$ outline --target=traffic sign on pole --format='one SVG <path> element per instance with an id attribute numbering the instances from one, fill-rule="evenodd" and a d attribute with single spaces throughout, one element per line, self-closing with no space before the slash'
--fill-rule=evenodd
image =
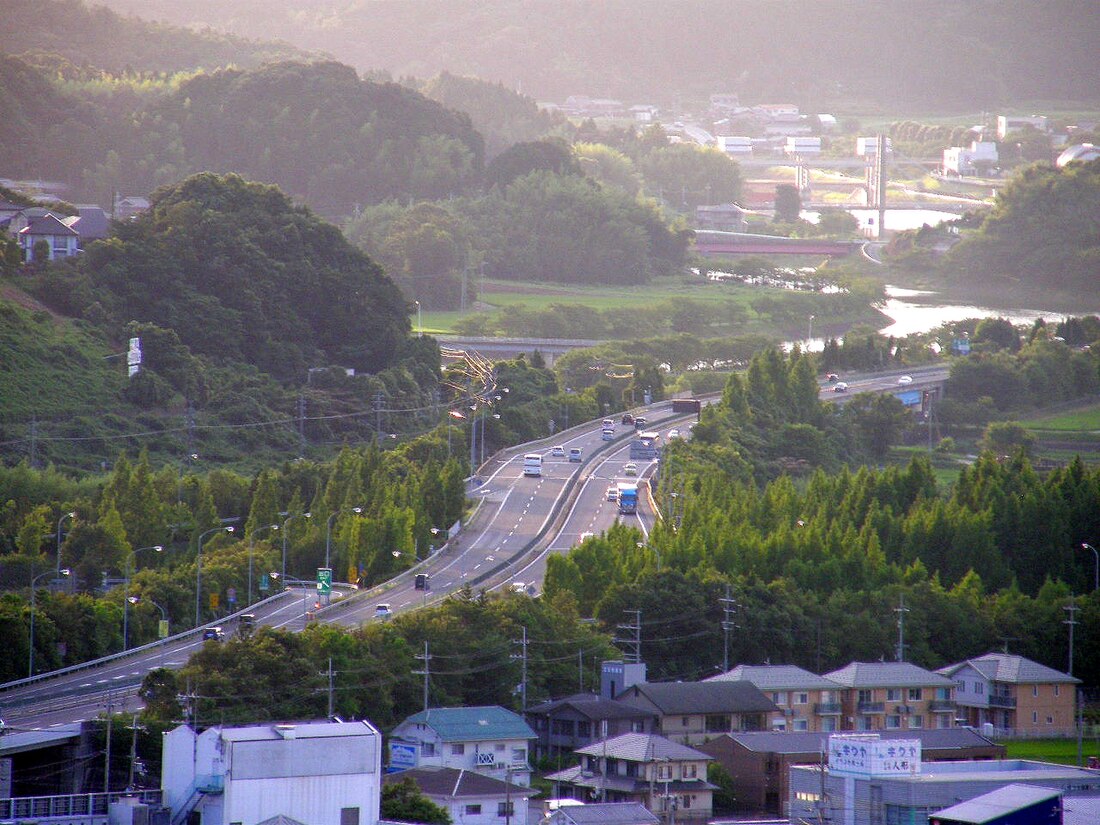
<path id="1" fill-rule="evenodd" d="M 265 573 L 260 575 L 259 586 L 259 590 L 262 592 L 267 592 L 270 588 L 270 583 L 269 574 Z"/>
<path id="2" fill-rule="evenodd" d="M 319 595 L 327 596 L 331 593 L 332 587 L 332 568 L 318 568 L 317 573 L 317 591 Z"/>
<path id="3" fill-rule="evenodd" d="M 163 639 L 168 637 L 169 633 L 169 621 L 161 619 L 163 620 L 159 620 L 158 627 L 158 638 Z"/>

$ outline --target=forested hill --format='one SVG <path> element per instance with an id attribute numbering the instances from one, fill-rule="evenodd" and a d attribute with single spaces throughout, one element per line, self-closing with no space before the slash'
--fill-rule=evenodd
<path id="1" fill-rule="evenodd" d="M 559 100 L 573 93 L 666 104 L 687 103 L 717 91 L 734 91 L 750 102 L 843 103 L 875 104 L 893 109 L 932 106 L 966 111 L 1030 100 L 1098 100 L 1100 89 L 1095 82 L 1100 59 L 1090 5 L 1076 0 L 975 0 L 963 4 L 949 0 L 881 0 L 875 3 L 838 0 L 602 0 L 452 0 L 448 2 L 337 2 L 322 0 L 102 0 L 111 7 L 178 23 L 209 25 L 252 37 L 282 38 L 304 48 L 321 49 L 362 70 L 383 68 L 397 75 L 431 76 L 441 70 L 498 80 L 537 98 Z"/>
<path id="2" fill-rule="evenodd" d="M 104 7 L 87 5 L 77 0 L 5 0 L 0 15 L 0 42 L 5 53 L 20 55 L 58 55 L 70 64 L 63 73 L 68 74 L 77 69 L 101 70 L 112 73 L 135 72 L 174 72 L 231 65 L 253 67 L 272 60 L 305 57 L 303 52 L 285 43 L 260 43 L 248 36 L 232 36 L 210 30 L 197 31 L 153 22 L 128 15 L 123 16 Z"/>

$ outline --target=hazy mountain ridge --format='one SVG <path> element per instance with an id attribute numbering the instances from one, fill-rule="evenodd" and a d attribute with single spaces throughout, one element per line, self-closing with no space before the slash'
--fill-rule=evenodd
<path id="1" fill-rule="evenodd" d="M 789 100 L 803 105 L 854 102 L 896 109 L 910 107 L 968 110 L 1037 99 L 1095 101 L 1100 93 L 1093 81 L 1100 63 L 1096 26 L 1082 25 L 1083 5 L 1067 0 L 1039 4 L 1015 0 L 979 0 L 965 4 L 937 0 L 855 3 L 850 0 L 695 0 L 681 3 L 568 0 L 454 0 L 448 3 L 364 0 L 358 2 L 246 0 L 230 5 L 202 0 L 105 0 L 110 7 L 178 23 L 206 24 L 253 37 L 282 38 L 302 48 L 321 49 L 362 70 L 383 69 L 397 75 L 431 76 L 442 70 L 501 82 L 541 99 L 559 100 L 570 94 L 604 95 L 666 104 L 702 100 L 713 91 L 736 91 L 749 101 Z"/>

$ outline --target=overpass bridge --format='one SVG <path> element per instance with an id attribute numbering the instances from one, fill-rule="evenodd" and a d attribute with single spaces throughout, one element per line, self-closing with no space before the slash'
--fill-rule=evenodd
<path id="1" fill-rule="evenodd" d="M 544 358 L 548 366 L 552 365 L 556 358 L 574 349 L 593 347 L 606 342 L 595 339 L 521 338 L 474 337 L 470 336 L 438 335 L 437 339 L 442 346 L 460 350 L 473 350 L 488 358 L 495 360 L 514 358 L 521 354 L 529 357 L 537 350 Z"/>
<path id="2" fill-rule="evenodd" d="M 753 255 L 785 254 L 841 257 L 857 252 L 865 241 L 830 240 L 815 238 L 789 238 L 778 236 L 710 230 L 698 230 L 696 235 L 694 248 L 697 254 L 704 256 Z"/>

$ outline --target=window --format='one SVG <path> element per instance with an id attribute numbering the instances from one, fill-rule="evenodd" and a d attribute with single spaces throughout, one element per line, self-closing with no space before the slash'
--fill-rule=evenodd
<path id="1" fill-rule="evenodd" d="M 514 802 L 510 801 L 506 802 L 499 802 L 498 804 L 497 817 L 509 817 L 514 816 Z"/>
<path id="2" fill-rule="evenodd" d="M 1060 695 L 1060 685 L 1056 684 L 1053 686 L 1054 690 L 1054 694 L 1056 697 Z"/>
<path id="3" fill-rule="evenodd" d="M 957 687 L 960 691 L 965 692 L 966 686 L 965 680 L 961 679 L 957 681 Z"/>
<path id="4" fill-rule="evenodd" d="M 705 730 L 708 732 L 715 732 L 719 733 L 726 732 L 731 730 L 731 717 L 728 715 L 707 715 L 705 718 Z"/>
<path id="5" fill-rule="evenodd" d="M 950 688 L 941 687 L 936 689 L 936 700 L 950 700 Z"/>
<path id="6" fill-rule="evenodd" d="M 683 808 L 687 809 L 691 807 L 693 798 L 693 795 L 685 794 L 682 798 L 682 804 Z"/>
<path id="7" fill-rule="evenodd" d="M 921 701 L 923 694 L 922 688 L 916 687 L 918 688 L 908 688 L 908 697 L 909 701 Z"/>
<path id="8" fill-rule="evenodd" d="M 495 752 L 500 752 L 500 753 L 504 752 L 505 748 L 504 743 L 495 743 L 494 748 Z"/>
<path id="9" fill-rule="evenodd" d="M 471 804 L 465 806 L 465 814 L 469 816 L 480 815 L 483 807 L 479 804 Z"/>
<path id="10" fill-rule="evenodd" d="M 672 769 L 669 763 L 666 762 L 657 764 L 657 779 L 659 780 L 672 779 Z"/>
<path id="11" fill-rule="evenodd" d="M 579 721 L 577 727 L 577 733 L 578 737 L 586 739 L 591 738 L 592 734 L 592 730 L 591 722 L 587 721 Z"/>
<path id="12" fill-rule="evenodd" d="M 628 777 L 634 778 L 638 776 L 638 763 L 629 761 L 625 763 L 625 775 Z"/>
<path id="13" fill-rule="evenodd" d="M 837 723 L 835 718 L 831 717 L 826 717 L 821 720 L 821 730 L 824 732 L 835 732 Z"/>
<path id="14" fill-rule="evenodd" d="M 864 703 L 873 701 L 873 691 L 866 689 L 860 689 L 858 692 L 858 699 L 857 699 L 859 703 Z"/>
<path id="15" fill-rule="evenodd" d="M 1033 685 L 1032 688 L 1032 693 L 1033 697 L 1037 697 L 1038 695 L 1038 685 Z"/>
<path id="16" fill-rule="evenodd" d="M 859 716 L 856 720 L 856 729 L 862 731 L 869 731 L 873 729 L 871 717 L 865 716 Z"/>
<path id="17" fill-rule="evenodd" d="M 793 731 L 808 731 L 808 721 L 805 719 L 795 719 L 793 722 Z"/>
<path id="18" fill-rule="evenodd" d="M 340 815 L 340 825 L 359 825 L 360 817 L 360 809 L 357 807 L 347 807 L 341 808 Z"/>
<path id="19" fill-rule="evenodd" d="M 682 716 L 682 727 L 687 728 L 689 725 L 689 721 L 690 717 L 686 716 Z"/>
<path id="20" fill-rule="evenodd" d="M 975 694 L 980 695 L 984 695 L 985 691 L 984 690 L 984 683 L 978 682 L 974 682 L 974 690 Z"/>
<path id="21" fill-rule="evenodd" d="M 456 744 L 452 744 L 451 749 L 451 755 L 455 756 L 459 756 L 464 755 L 465 749 L 464 743 L 458 743 Z"/>
<path id="22" fill-rule="evenodd" d="M 773 692 L 771 697 L 773 702 L 778 705 L 783 705 L 787 704 L 787 691 L 777 691 Z"/>
<path id="23" fill-rule="evenodd" d="M 923 728 L 923 716 L 919 715 L 913 715 L 909 717 L 909 729 L 919 729 Z"/>
<path id="24" fill-rule="evenodd" d="M 682 779 L 693 779 L 698 777 L 698 766 L 693 763 L 687 763 L 682 766 Z"/>
<path id="25" fill-rule="evenodd" d="M 638 733 L 644 733 L 645 729 L 644 720 L 637 720 L 632 722 L 631 723 L 631 732 Z"/>
<path id="26" fill-rule="evenodd" d="M 512 759 L 513 763 L 525 763 L 527 758 L 527 752 L 525 748 L 512 748 Z"/>
<path id="27" fill-rule="evenodd" d="M 808 692 L 800 692 L 795 694 L 795 704 L 808 704 Z"/>
<path id="28" fill-rule="evenodd" d="M 435 744 L 431 742 L 421 742 L 421 751 L 423 756 L 428 757 L 432 757 L 436 756 Z"/>
<path id="29" fill-rule="evenodd" d="M 886 701 L 891 702 L 896 702 L 901 701 L 902 695 L 901 689 L 897 688 L 888 688 L 887 690 Z"/>
<path id="30" fill-rule="evenodd" d="M 900 729 L 901 725 L 901 717 L 898 715 L 888 715 L 886 718 L 886 729 Z"/>
<path id="31" fill-rule="evenodd" d="M 1033 711 L 1032 714 L 1032 722 L 1037 724 L 1038 720 L 1038 716 L 1037 711 Z"/>
<path id="32" fill-rule="evenodd" d="M 1046 723 L 1049 725 L 1053 724 L 1054 718 L 1053 720 L 1053 716 L 1047 716 L 1046 719 Z"/>

